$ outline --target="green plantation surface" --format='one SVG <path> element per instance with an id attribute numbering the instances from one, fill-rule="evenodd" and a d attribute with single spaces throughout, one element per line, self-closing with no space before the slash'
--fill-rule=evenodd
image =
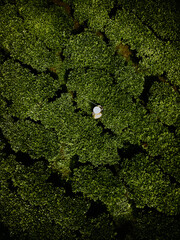
<path id="1" fill-rule="evenodd" d="M 0 0 L 0 228 L 2 239 L 33 240 L 173 240 L 180 239 L 180 114 L 180 46 L 179 42 L 180 32 L 180 13 L 176 1 L 150 0 L 111 0 Z M 102 117 L 94 119 L 91 113 L 96 104 L 102 107 Z"/>

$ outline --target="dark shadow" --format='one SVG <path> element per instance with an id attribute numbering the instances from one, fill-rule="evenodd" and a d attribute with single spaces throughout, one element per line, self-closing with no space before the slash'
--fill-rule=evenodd
<path id="1" fill-rule="evenodd" d="M 139 100 L 142 100 L 144 104 L 144 106 L 147 106 L 149 95 L 149 93 L 150 89 L 155 81 L 159 81 L 158 77 L 156 76 L 147 76 L 149 77 L 145 77 L 144 88 L 142 93 L 141 94 L 139 98 L 141 99 Z"/>
<path id="2" fill-rule="evenodd" d="M 126 220 L 123 220 L 122 218 L 122 223 L 120 224 L 116 230 L 117 230 L 117 236 L 116 236 L 118 240 L 123 240 L 128 239 L 130 238 L 126 238 L 128 234 L 129 236 L 130 234 L 131 233 L 133 228 L 133 223 L 129 220 L 130 221 Z"/>
<path id="3" fill-rule="evenodd" d="M 18 117 L 14 116 L 12 116 L 12 118 L 14 122 L 15 123 L 19 121 L 20 119 Z"/>
<path id="4" fill-rule="evenodd" d="M 71 177 L 73 177 L 73 170 L 76 168 L 78 168 L 82 166 L 82 167 L 85 166 L 91 166 L 95 167 L 89 162 L 87 162 L 83 163 L 79 161 L 79 157 L 77 154 L 75 155 L 71 158 L 70 167 L 70 168 L 72 172 L 71 173 Z"/>
<path id="5" fill-rule="evenodd" d="M 24 153 L 20 151 L 19 151 L 16 153 L 13 154 L 16 156 L 16 161 L 21 163 L 25 166 L 30 166 L 36 163 L 37 162 L 42 161 L 48 165 L 48 161 L 44 158 L 43 157 L 36 159 L 31 158 L 28 153 Z"/>
<path id="6" fill-rule="evenodd" d="M 110 129 L 109 128 L 105 128 L 105 127 L 101 121 L 98 121 L 97 126 L 103 127 L 102 128 L 102 133 L 100 134 L 101 136 L 107 133 L 108 134 L 112 137 L 113 137 L 117 135 Z"/>
<path id="7" fill-rule="evenodd" d="M 137 51 L 135 50 L 130 50 L 131 52 L 130 59 L 134 64 L 138 65 L 139 63 L 142 59 L 142 57 L 137 57 Z"/>
<path id="8" fill-rule="evenodd" d="M 61 84 L 61 89 L 58 89 L 55 93 L 55 94 L 52 98 L 48 98 L 48 102 L 53 102 L 58 98 L 60 98 L 62 93 L 67 93 L 68 92 L 67 89 L 66 85 L 64 83 L 62 86 Z"/>
<path id="9" fill-rule="evenodd" d="M 99 201 L 94 202 L 96 201 L 91 201 L 91 205 L 86 214 L 88 218 L 93 218 L 97 217 L 101 214 L 103 213 L 107 213 L 107 209 L 105 203 L 104 205 L 101 201 L 97 200 Z"/>
<path id="10" fill-rule="evenodd" d="M 144 236 L 145 237 L 140 239 L 144 239 L 148 240 L 149 239 L 158 239 L 160 235 L 160 239 L 165 239 L 178 240 L 180 235 L 180 215 L 175 215 L 169 216 L 161 212 L 159 212 L 154 208 L 147 207 L 142 208 L 144 209 L 137 208 L 133 211 L 134 213 L 133 229 L 132 234 L 133 238 L 132 239 L 138 240 L 140 235 Z"/>
<path id="11" fill-rule="evenodd" d="M 67 69 L 64 76 L 65 83 L 67 83 L 69 76 L 70 72 L 74 69 L 69 68 L 71 69 Z"/>
<path id="12" fill-rule="evenodd" d="M 109 164 L 103 166 L 105 167 L 105 168 L 110 170 L 112 172 L 113 176 L 116 176 L 114 177 L 119 176 L 119 172 L 118 174 L 119 169 L 119 165 L 118 164 L 112 165 L 107 165 Z"/>
<path id="13" fill-rule="evenodd" d="M 72 97 L 72 102 L 73 106 L 77 107 L 77 103 L 75 99 L 76 99 L 77 95 L 76 91 L 69 91 L 69 92 Z"/>
<path id="14" fill-rule="evenodd" d="M 7 139 L 5 139 L 2 133 L 2 137 L 4 141 L 5 145 L 4 150 L 3 148 L 3 153 L 5 153 L 8 157 L 10 154 L 14 154 L 14 152 L 11 147 L 12 146 L 8 143 Z"/>
<path id="15" fill-rule="evenodd" d="M 55 172 L 51 173 L 51 174 L 46 181 L 48 183 L 52 183 L 54 187 L 62 187 L 63 185 L 63 180 L 61 178 L 60 174 L 59 174 Z"/>
<path id="16" fill-rule="evenodd" d="M 176 180 L 176 178 L 168 174 L 167 174 L 171 183 L 172 184 L 176 184 L 176 187 L 179 188 L 180 187 L 180 183 Z"/>
<path id="17" fill-rule="evenodd" d="M 62 50 L 59 54 L 60 58 L 61 58 L 62 62 L 64 61 L 65 57 L 63 54 L 63 50 L 64 50 L 63 48 Z"/>
<path id="18" fill-rule="evenodd" d="M 84 21 L 84 23 L 80 25 L 81 24 L 77 24 L 77 28 L 76 26 L 72 31 L 72 34 L 75 35 L 79 34 L 83 32 L 84 32 L 85 28 L 89 27 L 88 26 L 88 20 Z"/>
<path id="19" fill-rule="evenodd" d="M 17 16 L 23 20 L 23 23 L 25 19 L 24 18 L 21 14 L 18 8 L 17 11 Z M 14 1 L 16 5 L 16 0 L 14 0 Z"/>
<path id="20" fill-rule="evenodd" d="M 124 147 L 120 149 L 118 147 L 118 153 L 121 159 L 122 157 L 122 159 L 126 158 L 130 159 L 135 155 L 139 153 L 144 153 L 145 151 L 142 147 L 138 145 L 134 145 L 129 143 L 125 143 L 127 144 L 124 144 Z"/>
<path id="21" fill-rule="evenodd" d="M 76 153 L 74 156 L 72 156 L 70 164 L 70 169 L 73 170 L 75 168 L 77 168 L 81 165 L 79 161 L 79 157 Z"/>
<path id="22" fill-rule="evenodd" d="M 99 32 L 101 31 L 97 32 L 97 35 L 102 37 L 103 41 L 108 45 L 109 45 L 110 39 L 106 36 L 105 32 Z"/>
<path id="23" fill-rule="evenodd" d="M 2 54 L 3 55 L 1 59 L 0 60 L 1 64 L 2 63 L 11 58 L 10 53 L 5 49 L 0 47 L 0 51 Z"/>
<path id="24" fill-rule="evenodd" d="M 11 237 L 10 236 L 10 231 L 6 225 L 5 227 L 5 224 L 1 222 L 1 218 L 2 218 L 0 215 L 0 235 L 1 233 L 0 239 L 3 240 L 12 240 L 15 238 Z"/>
<path id="25" fill-rule="evenodd" d="M 78 194 L 73 193 L 71 183 L 66 180 L 62 179 L 61 174 L 57 172 L 52 172 L 48 179 L 45 181 L 48 183 L 52 183 L 54 187 L 64 188 L 65 190 L 65 196 L 70 197 L 74 197 Z"/>
<path id="26" fill-rule="evenodd" d="M 13 105 L 13 101 L 11 100 L 6 99 L 8 98 L 3 98 L 5 101 L 7 105 L 7 108 L 12 106 Z"/>
<path id="27" fill-rule="evenodd" d="M 170 126 L 165 124 L 162 124 L 166 127 L 166 129 L 167 127 L 169 132 L 174 134 L 175 138 L 176 136 L 176 132 L 177 128 L 175 126 L 171 125 Z"/>
<path id="28" fill-rule="evenodd" d="M 23 63 L 19 60 L 16 59 L 15 62 L 19 63 L 22 67 L 28 69 L 33 75 L 37 76 L 40 72 L 34 68 L 30 65 Z"/>
<path id="29" fill-rule="evenodd" d="M 7 180 L 9 190 L 14 193 L 18 193 L 17 192 L 18 187 L 15 187 L 12 180 L 10 179 Z"/>
<path id="30" fill-rule="evenodd" d="M 135 103 L 136 105 L 137 101 L 133 95 L 132 99 L 133 103 Z"/>
<path id="31" fill-rule="evenodd" d="M 49 69 L 47 69 L 46 72 L 48 74 L 55 80 L 58 80 L 58 75 L 54 72 Z"/>
<path id="32" fill-rule="evenodd" d="M 114 18 L 116 15 L 118 10 L 122 10 L 122 8 L 119 4 L 118 6 L 118 2 L 119 1 L 115 0 L 114 6 L 111 10 L 108 15 L 109 15 L 110 18 Z"/>
<path id="33" fill-rule="evenodd" d="M 36 120 L 29 118 L 31 117 L 28 117 L 24 120 L 27 120 L 33 123 L 41 125 L 42 124 L 40 120 L 34 121 Z"/>

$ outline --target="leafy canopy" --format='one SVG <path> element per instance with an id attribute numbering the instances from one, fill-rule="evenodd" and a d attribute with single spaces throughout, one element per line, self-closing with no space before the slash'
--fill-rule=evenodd
<path id="1" fill-rule="evenodd" d="M 169 239 L 170 233 L 167 229 L 173 229 L 174 238 L 178 235 L 179 195 L 180 172 L 179 159 L 180 122 L 179 113 L 179 64 L 179 12 L 174 1 L 147 1 L 69 0 L 3 0 L 0 4 L 0 148 L 0 213 L 2 221 L 9 227 L 11 234 L 19 239 L 91 239 L 95 240 L 108 239 Z M 103 109 L 101 118 L 95 120 L 92 115 L 94 105 L 101 105 Z M 166 227 L 167 238 L 160 234 Z"/>

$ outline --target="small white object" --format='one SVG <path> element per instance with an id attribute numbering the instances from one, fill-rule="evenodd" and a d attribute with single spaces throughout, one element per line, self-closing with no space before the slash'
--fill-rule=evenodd
<path id="1" fill-rule="evenodd" d="M 94 115 L 95 114 L 97 114 L 101 112 L 102 111 L 100 106 L 97 106 L 93 108 Z"/>
<path id="2" fill-rule="evenodd" d="M 93 108 L 93 113 L 92 114 L 95 120 L 96 119 L 97 119 L 101 117 L 102 115 L 102 113 L 101 113 L 103 109 L 102 106 L 99 105 Z"/>
<path id="3" fill-rule="evenodd" d="M 97 113 L 99 114 L 93 114 L 94 119 L 97 119 L 101 117 L 102 115 L 102 113 Z"/>

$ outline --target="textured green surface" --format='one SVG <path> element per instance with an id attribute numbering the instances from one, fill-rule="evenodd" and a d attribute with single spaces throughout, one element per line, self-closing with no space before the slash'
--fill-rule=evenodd
<path id="1" fill-rule="evenodd" d="M 176 1 L 165 1 L 85 0 L 40 0 L 1 0 L 0 5 L 0 151 L 0 229 L 3 233 L 3 238 L 17 239 L 68 240 L 147 240 L 179 240 L 180 192 L 180 158 L 179 151 L 180 141 L 179 68 L 180 64 L 179 43 L 179 12 Z M 103 109 L 101 118 L 95 120 L 92 115 L 94 105 L 101 105 Z"/>

